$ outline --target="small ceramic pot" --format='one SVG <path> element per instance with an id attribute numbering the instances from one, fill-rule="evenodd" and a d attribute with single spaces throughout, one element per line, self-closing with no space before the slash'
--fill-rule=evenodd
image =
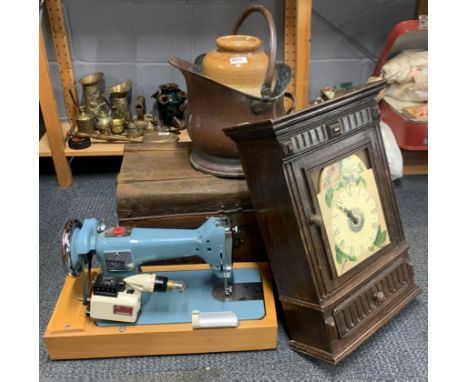
<path id="1" fill-rule="evenodd" d="M 184 111 L 184 107 L 187 97 L 185 93 L 179 89 L 178 85 L 174 83 L 159 85 L 160 90 L 153 94 L 152 97 L 156 99 L 153 108 L 153 114 L 158 114 L 160 118 L 165 125 L 170 125 L 172 120 L 174 117 L 183 118 Z"/>

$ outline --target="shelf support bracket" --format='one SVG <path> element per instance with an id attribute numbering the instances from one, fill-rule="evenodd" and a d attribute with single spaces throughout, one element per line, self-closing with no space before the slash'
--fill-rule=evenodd
<path id="1" fill-rule="evenodd" d="M 296 111 L 300 110 L 308 106 L 309 100 L 309 83 L 310 61 L 311 35 L 312 0 L 285 0 L 285 9 L 284 16 L 285 20 L 284 29 L 284 61 L 292 68 L 292 78 L 288 90 L 294 94 L 296 98 Z"/>
<path id="2" fill-rule="evenodd" d="M 72 126 L 76 126 L 76 120 L 77 110 L 70 93 L 71 93 L 76 101 L 77 98 L 72 61 L 69 45 L 67 31 L 65 24 L 61 1 L 62 0 L 47 0 L 45 1 L 54 47 L 55 53 L 59 70 L 59 76 L 62 87 L 66 111 L 68 119 Z"/>
<path id="3" fill-rule="evenodd" d="M 49 65 L 43 37 L 42 29 L 40 26 L 39 33 L 39 93 L 40 105 L 51 152 L 58 182 L 61 187 L 71 187 L 73 180 L 71 169 L 66 157 L 64 149 L 64 138 L 62 132 L 60 118 L 52 80 L 50 73 Z"/>

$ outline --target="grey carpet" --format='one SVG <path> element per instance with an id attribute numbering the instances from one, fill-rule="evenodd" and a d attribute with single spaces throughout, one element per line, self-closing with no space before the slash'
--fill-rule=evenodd
<path id="1" fill-rule="evenodd" d="M 414 265 L 416 282 L 423 288 L 423 293 L 394 319 L 380 330 L 343 362 L 336 367 L 301 355 L 289 349 L 287 336 L 283 328 L 283 323 L 279 322 L 278 345 L 276 350 L 196 355 L 142 357 L 70 361 L 49 361 L 42 337 L 63 284 L 64 275 L 58 258 L 62 225 L 71 218 L 99 217 L 112 224 L 117 224 L 115 195 L 116 187 L 116 173 L 93 174 L 75 174 L 73 187 L 69 189 L 59 189 L 54 175 L 40 175 L 40 353 L 40 376 L 43 381 L 66 381 L 70 380 L 93 381 L 303 381 L 427 381 L 427 375 L 427 203 L 427 176 L 405 177 L 396 188 L 401 215 L 407 240 L 410 244 L 412 261 Z"/>

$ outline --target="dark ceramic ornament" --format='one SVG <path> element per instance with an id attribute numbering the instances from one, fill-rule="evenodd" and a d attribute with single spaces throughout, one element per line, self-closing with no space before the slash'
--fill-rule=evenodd
<path id="1" fill-rule="evenodd" d="M 170 125 L 174 117 L 179 119 L 183 118 L 185 104 L 187 97 L 186 93 L 179 89 L 178 85 L 174 83 L 159 85 L 160 90 L 159 90 L 151 96 L 156 100 L 153 107 L 153 114 L 158 114 L 160 118 L 165 125 Z"/>

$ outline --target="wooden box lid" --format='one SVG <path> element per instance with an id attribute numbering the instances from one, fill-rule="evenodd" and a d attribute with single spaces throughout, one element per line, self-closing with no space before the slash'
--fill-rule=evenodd
<path id="1" fill-rule="evenodd" d="M 196 170 L 191 166 L 189 156 L 191 148 L 191 142 L 179 142 L 162 144 L 126 144 L 120 172 L 117 181 L 117 206 L 119 218 L 126 218 L 148 216 L 160 216 L 192 213 L 196 214 L 203 213 L 212 214 L 222 210 L 229 210 L 241 208 L 246 211 L 252 209 L 248 188 L 245 179 L 222 179 Z"/>

